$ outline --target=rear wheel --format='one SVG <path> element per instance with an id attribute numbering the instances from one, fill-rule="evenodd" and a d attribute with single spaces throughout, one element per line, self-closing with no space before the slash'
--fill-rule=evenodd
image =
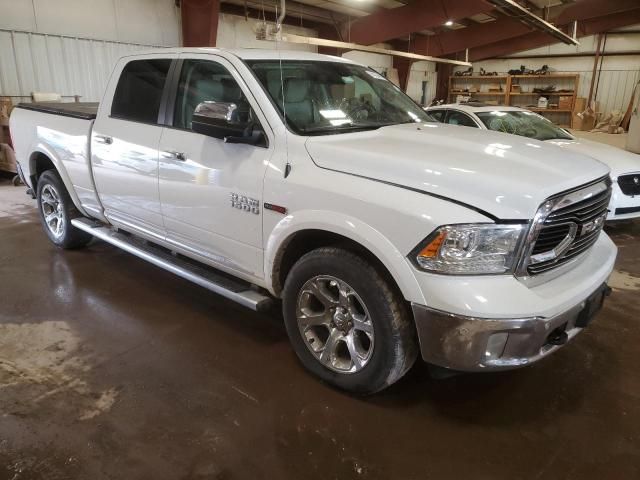
<path id="1" fill-rule="evenodd" d="M 339 248 L 328 247 L 315 250 L 305 255 L 293 266 L 286 280 L 283 295 L 283 308 L 287 331 L 296 354 L 307 369 L 327 382 L 342 389 L 361 394 L 371 394 L 383 389 L 400 379 L 415 362 L 418 350 L 414 326 L 403 299 L 376 269 L 359 256 Z"/>
<path id="2" fill-rule="evenodd" d="M 58 173 L 54 170 L 47 170 L 38 178 L 37 191 L 37 202 L 42 224 L 45 231 L 51 242 L 62 248 L 69 249 L 84 247 L 92 239 L 91 235 L 74 227 L 71 223 L 72 219 L 82 216 L 73 203 Z"/>

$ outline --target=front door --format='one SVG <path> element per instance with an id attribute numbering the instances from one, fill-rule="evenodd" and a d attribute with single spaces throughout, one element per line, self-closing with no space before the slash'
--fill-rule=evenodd
<path id="1" fill-rule="evenodd" d="M 272 147 L 225 143 L 222 139 L 210 137 L 191 131 L 191 121 L 194 110 L 199 103 L 206 101 L 235 103 L 240 110 L 256 111 L 255 101 L 232 65 L 220 56 L 196 55 L 181 57 L 177 92 L 172 117 L 162 134 L 159 149 L 159 186 L 161 206 L 168 240 L 186 250 L 200 260 L 249 276 L 263 277 L 262 254 L 262 193 L 263 179 Z"/>

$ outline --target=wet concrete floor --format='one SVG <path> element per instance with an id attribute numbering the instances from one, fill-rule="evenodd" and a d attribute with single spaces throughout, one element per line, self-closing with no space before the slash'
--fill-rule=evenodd
<path id="1" fill-rule="evenodd" d="M 444 479 L 640 479 L 640 294 L 640 223 L 608 229 L 621 250 L 613 280 L 615 292 L 595 323 L 566 348 L 535 366 L 514 372 L 460 376 L 442 380 L 432 380 L 424 364 L 417 365 L 403 381 L 373 398 L 354 398 L 323 385 L 301 368 L 288 344 L 280 314 L 264 315 L 249 311 L 101 242 L 80 251 L 59 251 L 47 242 L 30 199 L 4 181 L 0 188 L 0 479 Z"/>

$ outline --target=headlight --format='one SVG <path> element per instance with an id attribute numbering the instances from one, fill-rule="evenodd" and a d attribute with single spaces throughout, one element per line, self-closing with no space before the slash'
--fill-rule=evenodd
<path id="1" fill-rule="evenodd" d="M 460 224 L 440 227 L 432 234 L 413 252 L 417 265 L 423 269 L 437 273 L 469 275 L 484 274 L 501 274 L 513 272 L 517 263 L 520 241 L 525 231 L 525 225 L 519 224 L 507 224 L 503 225 L 489 224 Z"/>

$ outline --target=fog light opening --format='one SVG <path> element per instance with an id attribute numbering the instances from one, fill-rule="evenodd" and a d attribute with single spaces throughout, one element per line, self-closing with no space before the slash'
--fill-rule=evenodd
<path id="1" fill-rule="evenodd" d="M 548 335 L 547 340 L 547 344 L 550 345 L 558 346 L 566 344 L 568 340 L 568 335 L 565 330 L 566 330 L 566 323 L 561 326 L 555 329 Z"/>
<path id="2" fill-rule="evenodd" d="M 486 346 L 485 356 L 486 360 L 495 360 L 499 358 L 503 355 L 505 349 L 509 334 L 507 333 L 495 333 L 490 336 L 487 342 L 487 348 Z"/>

